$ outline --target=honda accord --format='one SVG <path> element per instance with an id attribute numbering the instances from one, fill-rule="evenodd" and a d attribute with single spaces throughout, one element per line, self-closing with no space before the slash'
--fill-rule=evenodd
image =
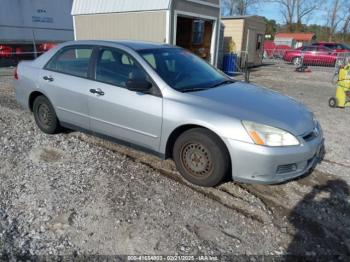
<path id="1" fill-rule="evenodd" d="M 15 72 L 16 98 L 22 106 L 33 112 L 36 123 L 41 130 L 48 134 L 58 133 L 63 127 L 75 130 L 80 130 L 153 153 L 164 159 L 172 158 L 183 177 L 192 183 L 202 186 L 213 186 L 218 184 L 229 174 L 234 181 L 271 184 L 278 183 L 298 177 L 306 173 L 315 166 L 322 150 L 324 141 L 321 127 L 311 111 L 299 102 L 293 99 L 262 87 L 233 80 L 219 71 L 197 56 L 181 48 L 163 44 L 127 41 L 76 41 L 60 44 L 33 61 L 20 62 Z"/>

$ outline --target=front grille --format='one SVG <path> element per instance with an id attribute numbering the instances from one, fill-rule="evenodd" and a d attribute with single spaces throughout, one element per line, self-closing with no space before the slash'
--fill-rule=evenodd
<path id="1" fill-rule="evenodd" d="M 289 164 L 285 165 L 282 165 L 278 166 L 277 170 L 277 174 L 283 174 L 297 171 L 297 164 Z"/>

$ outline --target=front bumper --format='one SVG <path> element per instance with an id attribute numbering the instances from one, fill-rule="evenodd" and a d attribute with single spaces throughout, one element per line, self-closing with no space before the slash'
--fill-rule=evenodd
<path id="1" fill-rule="evenodd" d="M 234 140 L 227 140 L 229 152 L 231 157 L 232 165 L 232 176 L 234 181 L 264 184 L 277 184 L 304 175 L 317 164 L 323 153 L 324 147 L 324 140 L 322 132 L 318 135 L 319 136 L 308 142 L 304 141 L 300 146 L 282 147 L 267 147 Z"/>

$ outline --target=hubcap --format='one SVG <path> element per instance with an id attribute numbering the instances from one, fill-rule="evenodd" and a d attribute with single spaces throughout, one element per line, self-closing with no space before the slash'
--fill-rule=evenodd
<path id="1" fill-rule="evenodd" d="M 50 111 L 47 105 L 45 104 L 41 104 L 38 108 L 38 117 L 40 122 L 45 125 L 50 125 Z"/>
<path id="2" fill-rule="evenodd" d="M 213 166 L 210 153 L 208 149 L 202 145 L 194 143 L 192 143 L 185 145 L 182 149 L 181 156 L 181 160 L 183 165 L 190 174 L 195 176 L 204 177 L 208 176 L 211 173 Z"/>

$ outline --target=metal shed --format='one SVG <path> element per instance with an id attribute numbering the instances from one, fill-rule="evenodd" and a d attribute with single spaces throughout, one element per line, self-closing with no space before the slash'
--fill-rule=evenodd
<path id="1" fill-rule="evenodd" d="M 181 46 L 190 50 L 205 59 L 206 59 L 216 66 L 218 54 L 218 38 L 220 26 L 220 0 L 146 0 L 142 1 L 138 0 L 74 0 L 72 11 L 75 36 L 75 40 L 92 39 L 105 39 L 116 40 L 121 39 L 160 42 Z"/>
<path id="2" fill-rule="evenodd" d="M 230 41 L 234 42 L 236 47 L 236 51 L 241 58 L 241 63 L 244 56 L 245 58 L 243 62 L 247 62 L 248 66 L 254 66 L 262 64 L 263 52 L 263 47 L 264 37 L 266 30 L 266 23 L 263 17 L 257 16 L 236 16 L 232 17 L 222 17 L 222 22 L 225 26 L 224 37 L 224 49 L 227 50 Z"/>

